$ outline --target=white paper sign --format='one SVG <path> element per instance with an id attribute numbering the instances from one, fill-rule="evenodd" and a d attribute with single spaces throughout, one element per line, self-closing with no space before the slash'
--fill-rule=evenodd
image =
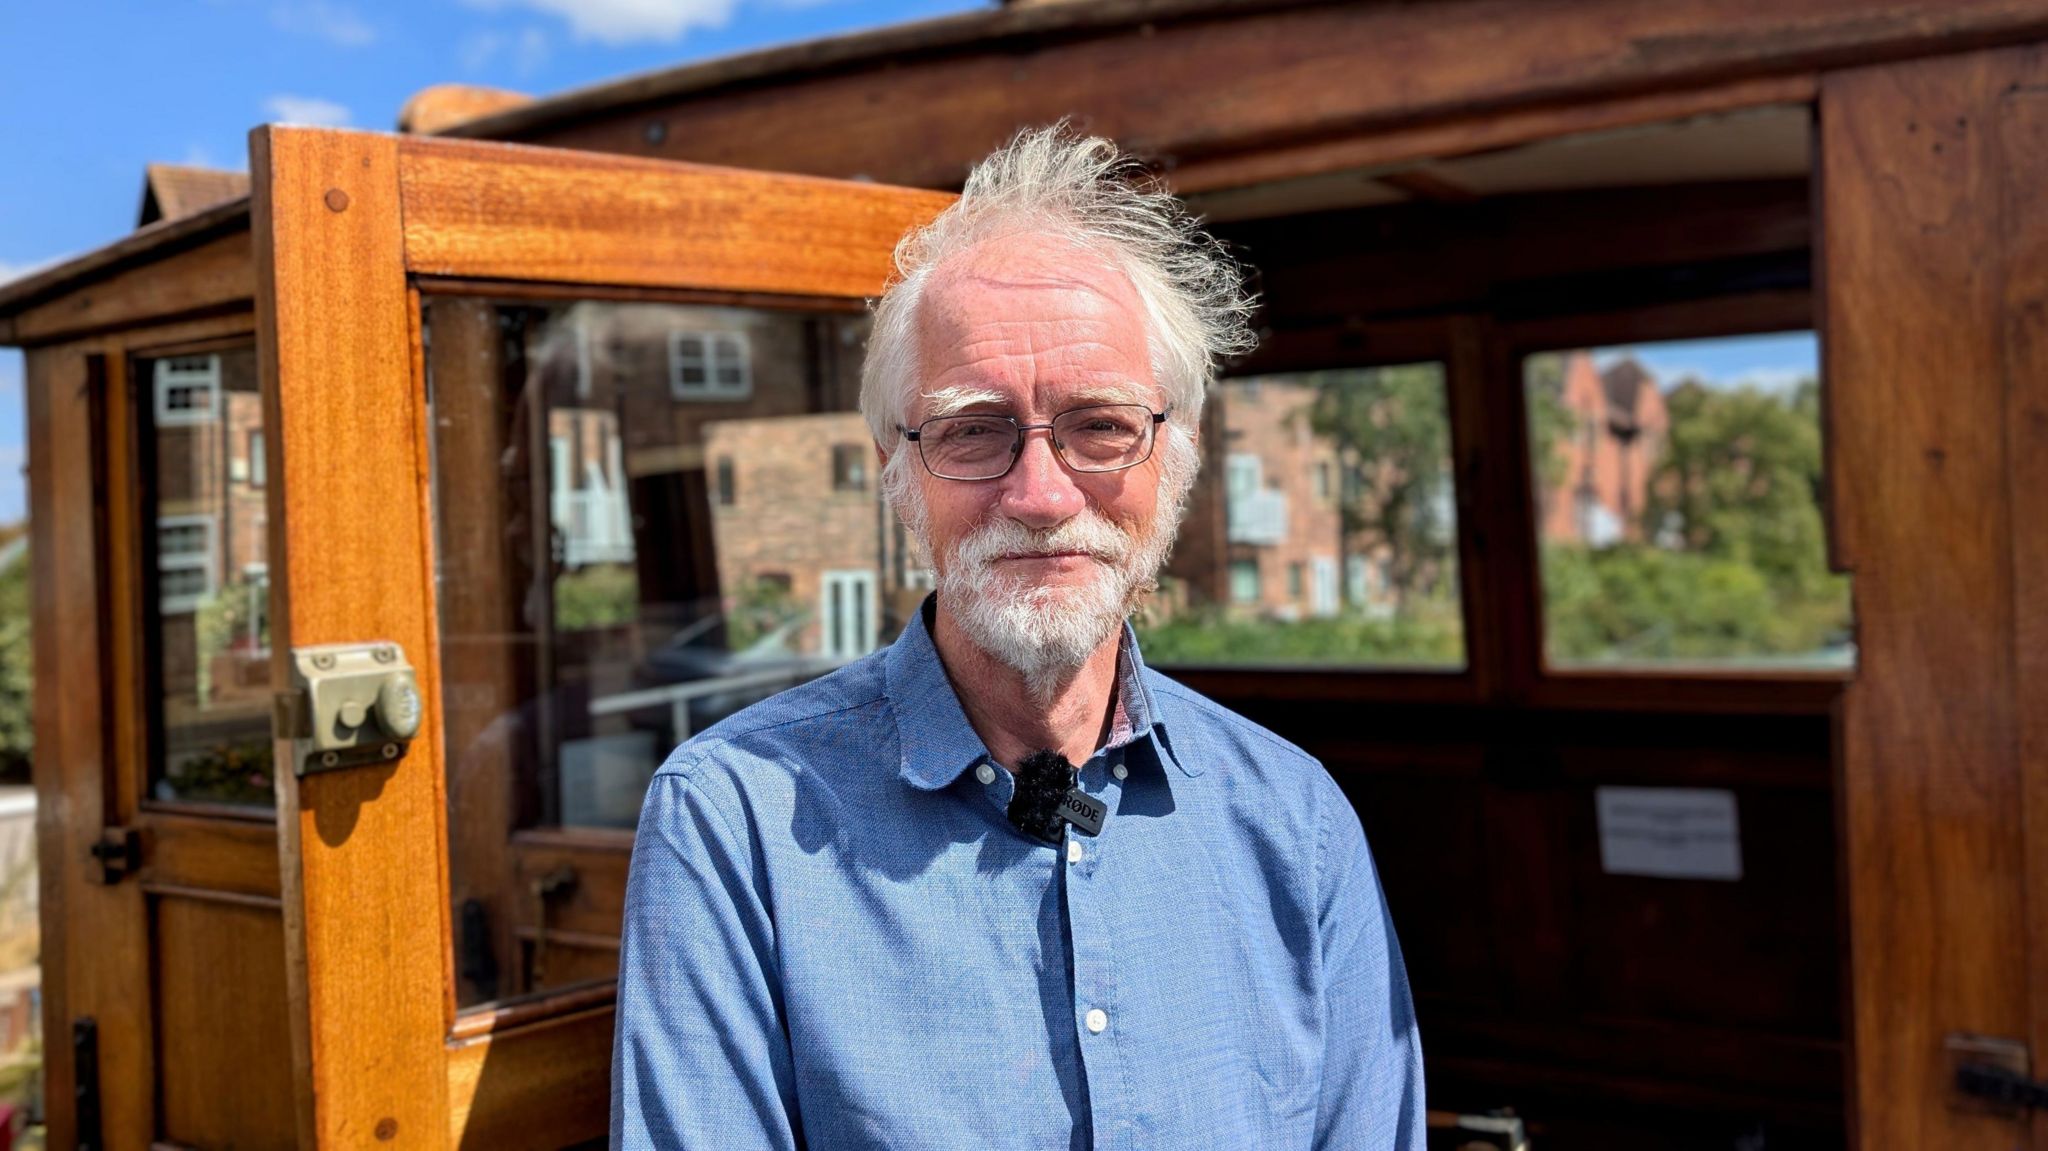
<path id="1" fill-rule="evenodd" d="M 1595 789 L 1603 871 L 1612 874 L 1733 881 L 1742 878 L 1740 843 L 1735 795 L 1730 791 L 1715 789 L 1600 787 Z"/>

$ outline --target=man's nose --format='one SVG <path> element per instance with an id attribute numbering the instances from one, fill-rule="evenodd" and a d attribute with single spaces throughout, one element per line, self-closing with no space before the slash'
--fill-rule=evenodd
<path id="1" fill-rule="evenodd" d="M 1019 455 L 1011 469 L 1001 480 L 1000 502 L 1002 511 L 1011 518 L 1030 527 L 1040 528 L 1055 526 L 1081 511 L 1084 497 L 1073 475 L 1061 461 L 1054 450 L 1049 429 L 1033 429 L 1025 432 Z"/>

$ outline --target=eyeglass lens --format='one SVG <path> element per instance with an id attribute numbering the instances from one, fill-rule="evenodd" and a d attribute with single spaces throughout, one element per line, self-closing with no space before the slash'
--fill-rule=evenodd
<path id="1" fill-rule="evenodd" d="M 1051 428 L 1053 446 L 1068 467 L 1076 471 L 1112 471 L 1136 465 L 1148 458 L 1156 425 L 1151 410 L 1143 405 L 1106 405 L 1069 410 L 1054 417 Z M 1016 421 L 1004 416 L 971 414 L 930 419 L 919 426 L 918 444 L 927 468 L 942 478 L 974 480 L 994 478 L 1007 472 L 1020 447 L 1023 433 Z"/>

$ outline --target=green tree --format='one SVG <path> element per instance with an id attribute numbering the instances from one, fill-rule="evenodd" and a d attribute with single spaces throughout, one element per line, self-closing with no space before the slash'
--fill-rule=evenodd
<path id="1" fill-rule="evenodd" d="M 1307 380 L 1317 391 L 1308 413 L 1311 430 L 1334 441 L 1344 473 L 1341 513 L 1345 540 L 1362 536 L 1384 542 L 1390 551 L 1389 578 L 1398 607 L 1405 608 L 1413 595 L 1444 595 L 1454 583 L 1456 536 L 1451 516 L 1451 441 L 1442 367 L 1428 363 L 1360 370 L 1309 373 Z"/>
<path id="2" fill-rule="evenodd" d="M 33 656 L 31 642 L 30 564 L 25 552 L 0 572 L 0 778 L 26 779 L 33 748 L 32 696 L 33 680 Z"/>

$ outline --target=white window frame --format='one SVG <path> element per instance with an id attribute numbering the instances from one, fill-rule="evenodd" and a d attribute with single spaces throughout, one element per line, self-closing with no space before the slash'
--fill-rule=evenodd
<path id="1" fill-rule="evenodd" d="M 245 623 L 246 632 L 252 657 L 267 657 L 270 653 L 269 646 L 261 632 L 259 622 L 267 613 L 269 586 L 267 562 L 256 562 L 243 565 L 242 572 L 249 598 Z"/>
<path id="2" fill-rule="evenodd" d="M 750 341 L 745 331 L 721 330 L 679 330 L 671 331 L 669 341 L 670 388 L 672 398 L 679 401 L 728 401 L 749 399 L 752 393 Z M 737 367 L 739 379 L 737 385 L 720 382 L 721 368 Z M 698 340 L 704 350 L 702 354 L 686 354 L 682 347 L 684 340 Z M 702 382 L 685 382 L 684 371 L 692 366 L 702 373 Z"/>
<path id="3" fill-rule="evenodd" d="M 821 625 L 820 652 L 828 658 L 850 660 L 874 651 L 879 641 L 877 613 L 879 604 L 877 573 L 870 569 L 825 570 L 821 576 L 819 619 Z M 847 597 L 842 603 L 851 605 L 853 596 L 859 596 L 861 607 L 851 627 L 841 627 L 844 622 L 833 610 L 835 589 Z"/>
<path id="4" fill-rule="evenodd" d="M 220 415 L 221 391 L 220 356 L 210 354 L 203 356 L 165 357 L 154 362 L 153 377 L 155 422 L 159 427 L 196 425 L 218 421 Z M 172 407 L 168 400 L 177 390 L 204 388 L 207 400 L 203 407 Z M 180 363 L 205 360 L 204 370 L 174 367 Z"/>
<path id="5" fill-rule="evenodd" d="M 160 588 L 164 572 L 200 570 L 205 574 L 204 588 L 200 593 L 187 595 L 161 595 L 159 602 L 160 614 L 167 615 L 193 612 L 211 599 L 218 590 L 218 573 L 216 567 L 217 517 L 207 514 L 161 516 L 157 521 L 158 540 L 157 561 Z M 199 551 L 165 554 L 160 541 L 165 528 L 203 527 L 204 543 Z"/>

